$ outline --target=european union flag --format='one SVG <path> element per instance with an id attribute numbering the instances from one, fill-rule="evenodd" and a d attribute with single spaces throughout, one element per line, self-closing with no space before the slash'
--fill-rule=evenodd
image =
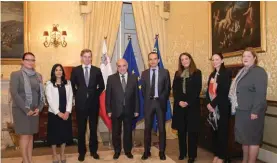
<path id="1" fill-rule="evenodd" d="M 123 57 L 128 63 L 128 72 L 134 74 L 138 77 L 139 93 L 140 106 L 139 115 L 136 119 L 134 119 L 132 124 L 133 128 L 134 130 L 137 122 L 144 118 L 143 109 L 143 104 L 144 102 L 141 89 L 141 84 L 140 75 L 136 61 L 132 45 L 131 39 L 130 39 L 126 49 Z"/>
<path id="2" fill-rule="evenodd" d="M 156 36 L 156 40 L 155 42 L 153 51 L 157 53 L 159 57 L 160 61 L 158 65 L 160 69 L 164 69 L 164 67 L 160 53 L 159 49 L 158 40 L 158 36 Z M 166 121 L 170 120 L 172 117 L 171 109 L 170 100 L 168 100 L 167 103 L 167 108 L 165 118 Z M 157 119 L 156 114 L 154 117 L 153 128 L 156 133 L 157 131 L 157 127 L 158 129 L 157 123 Z"/>

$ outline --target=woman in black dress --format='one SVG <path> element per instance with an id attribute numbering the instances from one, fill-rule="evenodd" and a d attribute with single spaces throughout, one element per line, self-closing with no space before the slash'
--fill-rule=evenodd
<path id="1" fill-rule="evenodd" d="M 197 155 L 197 144 L 198 134 L 200 126 L 200 100 L 199 96 L 201 91 L 202 85 L 202 75 L 200 70 L 198 70 L 193 59 L 189 53 L 182 53 L 179 57 L 179 64 L 178 69 L 175 74 L 173 82 L 173 86 L 174 106 L 172 124 L 172 128 L 178 130 L 179 148 L 180 155 L 178 160 L 183 160 L 187 154 L 187 132 L 188 134 L 188 154 L 189 158 L 188 163 L 193 163 Z"/>
<path id="2" fill-rule="evenodd" d="M 213 137 L 214 156 L 213 163 L 223 163 L 224 159 L 226 159 L 227 154 L 228 140 L 228 125 L 230 114 L 230 102 L 228 96 L 231 83 L 231 72 L 226 69 L 223 61 L 223 57 L 221 53 L 216 53 L 218 54 L 213 54 L 212 59 L 214 70 L 210 75 L 208 81 L 208 87 L 206 95 L 206 98 L 208 102 L 207 108 L 211 113 L 216 120 L 218 126 L 214 126 Z"/>
<path id="3" fill-rule="evenodd" d="M 62 163 L 65 163 L 66 161 L 64 153 L 66 143 L 72 140 L 72 122 L 70 113 L 72 109 L 72 100 L 73 96 L 72 89 L 70 82 L 65 79 L 65 75 L 64 70 L 61 64 L 55 64 L 52 69 L 51 74 L 51 80 L 47 82 L 46 89 L 46 95 L 49 106 L 48 119 L 48 128 L 47 133 L 48 131 L 47 139 L 48 143 L 52 146 L 53 154 L 53 163 L 58 163 L 59 161 L 57 155 L 56 149 L 56 145 L 61 145 L 61 150 L 60 157 Z"/>

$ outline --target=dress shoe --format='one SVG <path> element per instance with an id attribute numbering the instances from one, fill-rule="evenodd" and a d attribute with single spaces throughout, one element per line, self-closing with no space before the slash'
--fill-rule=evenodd
<path id="1" fill-rule="evenodd" d="M 184 155 L 180 155 L 179 158 L 179 160 L 183 160 L 187 157 Z"/>
<path id="2" fill-rule="evenodd" d="M 85 155 L 79 154 L 78 159 L 78 161 L 83 162 L 85 158 Z"/>
<path id="3" fill-rule="evenodd" d="M 98 160 L 99 159 L 99 155 L 96 153 L 91 153 L 91 155 L 93 158 Z"/>
<path id="4" fill-rule="evenodd" d="M 188 163 L 194 163 L 195 159 L 193 158 L 189 158 L 188 161 Z"/>
<path id="5" fill-rule="evenodd" d="M 133 156 L 131 152 L 128 152 L 124 154 L 130 159 L 133 159 Z"/>
<path id="6" fill-rule="evenodd" d="M 231 159 L 229 158 L 228 158 L 224 160 L 224 163 L 231 163 Z"/>
<path id="7" fill-rule="evenodd" d="M 113 159 L 115 159 L 115 160 L 119 158 L 120 154 L 120 152 L 115 152 L 114 157 L 113 155 Z"/>
<path id="8" fill-rule="evenodd" d="M 159 152 L 160 161 L 161 160 L 166 160 L 166 157 L 164 152 Z"/>
<path id="9" fill-rule="evenodd" d="M 150 152 L 146 153 L 148 152 L 144 152 L 141 158 L 143 160 L 147 160 L 149 156 L 150 158 L 151 154 Z"/>

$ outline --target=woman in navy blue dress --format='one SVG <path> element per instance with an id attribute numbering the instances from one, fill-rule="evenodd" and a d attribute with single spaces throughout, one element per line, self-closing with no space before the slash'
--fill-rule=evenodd
<path id="1" fill-rule="evenodd" d="M 59 161 L 57 155 L 56 149 L 56 145 L 61 145 L 61 151 L 60 155 L 62 163 L 65 163 L 66 161 L 64 152 L 66 143 L 72 141 L 72 123 L 71 116 L 72 104 L 72 100 L 73 96 L 72 89 L 70 82 L 65 79 L 65 75 L 63 67 L 59 64 L 55 64 L 52 69 L 51 74 L 51 80 L 47 82 L 46 89 L 46 95 L 49 106 L 48 119 L 48 131 L 47 142 L 52 146 L 53 154 L 53 163 L 58 163 Z"/>

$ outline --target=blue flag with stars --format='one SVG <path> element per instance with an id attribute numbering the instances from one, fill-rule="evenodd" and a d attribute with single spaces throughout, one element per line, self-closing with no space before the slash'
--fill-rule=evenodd
<path id="1" fill-rule="evenodd" d="M 144 118 L 143 109 L 143 104 L 144 102 L 141 89 L 141 84 L 140 75 L 136 61 L 132 45 L 131 39 L 130 39 L 124 54 L 123 58 L 127 61 L 128 65 L 128 72 L 134 74 L 138 77 L 139 93 L 140 106 L 139 111 L 139 116 L 133 120 L 132 125 L 133 129 L 135 129 L 136 125 L 136 123 Z"/>
<path id="2" fill-rule="evenodd" d="M 160 60 L 160 63 L 159 61 L 158 65 L 160 69 L 164 69 L 164 67 L 160 53 L 159 48 L 158 41 L 158 37 L 156 37 L 156 41 L 155 42 L 153 51 L 157 53 Z M 168 100 L 167 103 L 167 108 L 165 118 L 166 121 L 170 120 L 172 118 L 171 107 L 170 100 Z M 157 122 L 158 124 L 157 120 L 157 116 L 155 115 L 154 117 L 153 128 L 156 133 L 158 128 Z"/>

